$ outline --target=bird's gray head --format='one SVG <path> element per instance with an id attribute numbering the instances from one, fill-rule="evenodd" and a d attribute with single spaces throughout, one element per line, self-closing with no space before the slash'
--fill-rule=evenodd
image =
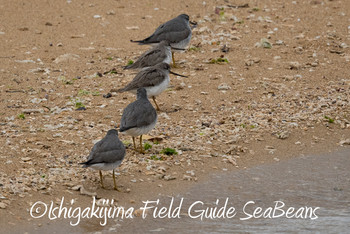
<path id="1" fill-rule="evenodd" d="M 182 14 L 177 17 L 182 18 L 188 21 L 189 20 L 189 16 L 186 14 Z"/>
<path id="2" fill-rule="evenodd" d="M 107 133 L 107 135 L 118 135 L 118 131 L 115 129 L 110 129 Z"/>
<path id="3" fill-rule="evenodd" d="M 163 70 L 167 70 L 170 71 L 170 65 L 166 63 L 160 63 L 156 65 L 157 67 L 158 68 Z"/>
<path id="4" fill-rule="evenodd" d="M 143 87 L 139 88 L 137 90 L 137 99 L 143 98 L 147 98 L 147 92 L 145 88 Z"/>

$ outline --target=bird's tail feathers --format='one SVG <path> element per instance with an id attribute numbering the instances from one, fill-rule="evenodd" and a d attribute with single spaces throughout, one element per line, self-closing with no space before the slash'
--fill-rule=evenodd
<path id="1" fill-rule="evenodd" d="M 116 90 L 114 91 L 120 93 L 125 92 L 124 88 L 119 89 Z"/>
<path id="2" fill-rule="evenodd" d="M 123 66 L 123 70 L 131 69 L 132 68 L 132 64 L 125 66 Z"/>
<path id="3" fill-rule="evenodd" d="M 89 166 L 88 163 L 89 165 L 89 161 L 87 161 L 85 162 L 79 163 L 80 165 L 84 165 L 81 167 L 85 168 Z"/>
<path id="4" fill-rule="evenodd" d="M 140 45 L 144 45 L 145 44 L 145 40 L 141 40 L 133 41 L 135 40 L 130 40 L 130 42 L 137 43 Z"/>
<path id="5" fill-rule="evenodd" d="M 129 126 L 127 127 L 122 127 L 118 130 L 121 132 L 123 132 L 135 127 L 137 126 Z"/>

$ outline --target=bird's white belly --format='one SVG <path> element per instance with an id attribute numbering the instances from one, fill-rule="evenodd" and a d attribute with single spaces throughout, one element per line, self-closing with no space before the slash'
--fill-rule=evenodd
<path id="1" fill-rule="evenodd" d="M 154 122 L 147 126 L 142 127 L 134 128 L 129 129 L 123 132 L 124 133 L 131 136 L 135 137 L 138 136 L 143 135 L 149 132 L 155 127 L 157 121 L 157 117 L 156 120 Z"/>
<path id="2" fill-rule="evenodd" d="M 172 42 L 171 47 L 175 48 L 184 49 L 186 48 L 189 43 L 191 39 L 192 33 L 190 33 L 188 37 L 185 39 L 177 43 L 173 43 Z M 177 51 L 176 49 L 174 50 Z"/>
<path id="3" fill-rule="evenodd" d="M 166 49 L 166 58 L 162 61 L 165 63 L 170 64 L 170 63 L 172 60 L 172 56 L 170 47 Z"/>
<path id="4" fill-rule="evenodd" d="M 167 77 L 159 84 L 155 86 L 153 86 L 145 87 L 145 88 L 147 92 L 147 96 L 150 97 L 157 96 L 161 94 L 168 86 L 170 82 L 170 79 L 168 74 Z"/>
<path id="5" fill-rule="evenodd" d="M 101 170 L 105 171 L 112 170 L 119 166 L 120 165 L 122 161 L 118 161 L 114 163 L 100 163 L 94 164 L 90 166 L 89 167 L 96 170 Z"/>

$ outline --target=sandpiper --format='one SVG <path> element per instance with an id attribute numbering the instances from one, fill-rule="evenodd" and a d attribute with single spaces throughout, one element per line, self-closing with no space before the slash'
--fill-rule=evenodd
<path id="1" fill-rule="evenodd" d="M 115 174 L 114 169 L 119 166 L 122 162 L 125 156 L 125 148 L 123 143 L 119 140 L 118 136 L 118 132 L 116 129 L 112 129 L 107 132 L 105 137 L 94 145 L 88 157 L 87 161 L 82 163 L 84 168 L 89 167 L 96 170 L 99 170 L 102 188 L 104 188 L 103 178 L 101 170 L 107 171 L 108 170 L 113 170 L 114 189 L 119 191 L 116 184 L 115 178 Z"/>
<path id="2" fill-rule="evenodd" d="M 158 43 L 164 40 L 170 42 L 171 47 L 179 49 L 184 49 L 189 43 L 191 39 L 192 33 L 190 24 L 196 24 L 188 20 L 189 16 L 186 14 L 182 14 L 172 19 L 159 26 L 152 35 L 142 40 L 135 41 L 131 40 L 131 42 L 135 42 L 141 44 L 141 45 L 146 44 Z M 172 55 L 173 67 L 176 67 L 173 50 Z"/>
<path id="3" fill-rule="evenodd" d="M 147 133 L 151 131 L 155 127 L 157 120 L 157 112 L 149 101 L 147 95 L 146 89 L 141 87 L 137 89 L 137 100 L 129 104 L 123 111 L 120 126 L 120 132 L 125 132 L 125 134 L 132 136 L 134 148 L 137 152 L 135 141 L 135 137 L 140 136 L 140 153 L 144 153 L 142 145 L 142 135 Z"/>
<path id="4" fill-rule="evenodd" d="M 154 66 L 141 70 L 128 85 L 121 89 L 118 89 L 117 92 L 122 92 L 129 91 L 135 93 L 138 88 L 143 87 L 147 90 L 147 95 L 153 99 L 155 103 L 156 107 L 158 111 L 160 110 L 158 105 L 155 99 L 155 97 L 162 93 L 168 86 L 170 82 L 169 73 L 179 76 L 184 77 L 188 77 L 170 71 L 170 66 L 166 63 L 161 63 Z"/>
<path id="5" fill-rule="evenodd" d="M 172 57 L 170 44 L 169 42 L 164 40 L 165 41 L 162 41 L 157 45 L 153 47 L 149 50 L 144 53 L 132 64 L 125 66 L 124 69 L 141 69 L 153 66 L 160 63 L 165 63 L 170 64 L 171 60 L 171 55 Z"/>

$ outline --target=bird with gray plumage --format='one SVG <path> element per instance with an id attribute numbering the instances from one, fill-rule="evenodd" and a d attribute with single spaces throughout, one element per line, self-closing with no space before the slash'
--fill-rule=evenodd
<path id="1" fill-rule="evenodd" d="M 118 132 L 116 129 L 112 129 L 107 132 L 105 137 L 94 145 L 88 157 L 87 161 L 79 164 L 83 164 L 83 168 L 89 167 L 96 170 L 99 170 L 102 188 L 104 188 L 103 178 L 101 170 L 107 171 L 108 170 L 113 170 L 114 190 L 118 190 L 115 179 L 115 174 L 114 169 L 119 166 L 122 162 L 124 158 L 126 153 L 124 144 L 119 140 L 118 136 Z"/>
<path id="2" fill-rule="evenodd" d="M 157 112 L 149 101 L 147 95 L 146 89 L 141 87 L 137 89 L 137 100 L 129 104 L 123 111 L 120 126 L 120 132 L 123 132 L 128 135 L 132 136 L 134 148 L 137 152 L 135 141 L 135 137 L 140 136 L 140 153 L 144 153 L 142 145 L 142 135 L 143 135 L 149 132 L 155 127 L 157 120 Z"/>
<path id="3" fill-rule="evenodd" d="M 189 43 L 191 39 L 192 33 L 190 24 L 196 24 L 189 21 L 189 16 L 186 14 L 182 14 L 172 19 L 159 26 L 152 35 L 142 40 L 135 41 L 131 40 L 131 42 L 135 42 L 142 45 L 147 44 L 158 43 L 164 40 L 168 41 L 172 47 L 180 49 L 184 49 Z M 172 54 L 173 66 L 176 67 L 173 51 Z"/>
<path id="4" fill-rule="evenodd" d="M 164 40 L 155 46 L 154 46 L 149 50 L 144 53 L 132 64 L 125 66 L 124 69 L 141 69 L 153 66 L 160 63 L 165 63 L 170 64 L 171 60 L 171 49 L 170 44 L 169 42 Z"/>
<path id="5" fill-rule="evenodd" d="M 166 63 L 161 63 L 156 65 L 142 70 L 136 75 L 132 81 L 123 88 L 115 91 L 119 92 L 123 92 L 128 91 L 135 93 L 138 88 L 143 87 L 147 90 L 147 95 L 153 99 L 155 103 L 157 110 L 160 110 L 158 105 L 155 99 L 155 97 L 161 94 L 168 86 L 170 82 L 169 73 L 183 77 L 187 77 L 170 71 L 170 66 Z"/>

